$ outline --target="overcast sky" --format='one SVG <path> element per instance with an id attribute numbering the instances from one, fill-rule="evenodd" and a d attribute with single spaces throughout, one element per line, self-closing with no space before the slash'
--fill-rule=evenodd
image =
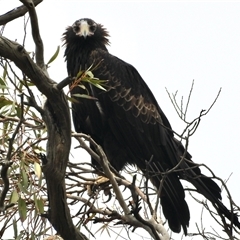
<path id="1" fill-rule="evenodd" d="M 166 88 L 172 93 L 178 90 L 178 97 L 184 96 L 185 104 L 193 79 L 196 80 L 190 104 L 188 120 L 190 121 L 199 115 L 200 111 L 209 107 L 215 98 L 220 88 L 222 88 L 219 98 L 211 111 L 203 118 L 197 131 L 190 141 L 189 150 L 195 162 L 207 164 L 221 179 L 226 179 L 232 174 L 228 182 L 229 189 L 236 203 L 240 205 L 240 196 L 239 185 L 240 153 L 239 149 L 240 119 L 240 34 L 239 30 L 240 22 L 240 2 L 232 2 L 201 1 L 195 2 L 170 1 L 134 2 L 128 1 L 124 2 L 106 1 L 60 1 L 48 0 L 40 4 L 37 8 L 42 37 L 45 45 L 45 56 L 47 61 L 52 56 L 58 45 L 61 45 L 61 36 L 67 26 L 72 24 L 75 20 L 85 17 L 91 18 L 105 26 L 109 30 L 111 45 L 108 51 L 136 67 L 153 92 L 175 131 L 181 133 L 184 127 L 171 104 L 165 89 Z M 67 75 L 62 49 L 60 56 L 49 68 L 50 77 L 56 81 L 62 81 Z M 8 37 L 13 40 L 17 39 L 21 44 L 23 35 L 22 28 L 24 20 L 20 19 L 5 26 L 4 36 Z M 0 0 L 0 15 L 21 4 L 15 0 Z M 28 51 L 34 51 L 29 34 L 26 47 Z M 190 208 L 191 214 L 194 215 L 194 210 Z"/>

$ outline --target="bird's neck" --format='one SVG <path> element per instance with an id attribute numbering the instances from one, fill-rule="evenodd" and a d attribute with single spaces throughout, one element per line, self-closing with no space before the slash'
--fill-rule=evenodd
<path id="1" fill-rule="evenodd" d="M 70 75 L 72 76 L 76 76 L 80 70 L 85 70 L 90 66 L 87 66 L 92 64 L 90 62 L 89 64 L 89 59 L 90 55 L 93 51 L 97 49 L 101 49 L 105 51 L 107 51 L 107 49 L 105 45 L 98 42 L 83 40 L 80 42 L 76 42 L 73 44 L 69 44 L 66 49 L 65 54 L 67 62 L 67 67 Z M 74 71 L 72 70 L 74 65 Z M 71 73 L 70 71 L 71 68 Z"/>

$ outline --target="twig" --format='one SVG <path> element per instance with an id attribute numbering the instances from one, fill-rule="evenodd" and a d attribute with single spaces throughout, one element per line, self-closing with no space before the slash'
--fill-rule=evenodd
<path id="1" fill-rule="evenodd" d="M 194 85 L 194 81 L 193 79 L 190 91 L 188 97 L 185 109 L 184 116 L 184 120 L 186 120 L 186 118 L 187 112 L 191 97 Z"/>
<path id="2" fill-rule="evenodd" d="M 209 114 L 208 113 L 212 108 L 216 102 L 218 98 L 220 95 L 222 88 L 220 88 L 218 92 L 216 97 L 215 98 L 213 102 L 210 106 L 206 112 L 205 110 L 205 113 L 201 116 L 207 115 L 205 114 Z"/>
<path id="3" fill-rule="evenodd" d="M 176 104 L 175 98 L 176 100 L 177 91 L 174 96 L 173 94 L 173 98 L 172 99 L 170 92 L 166 89 L 168 88 L 165 88 L 171 102 L 176 112 L 180 119 L 182 119 L 182 114 L 178 113 L 180 112 L 181 112 L 181 111 L 178 106 L 178 104 Z"/>
<path id="4" fill-rule="evenodd" d="M 23 42 L 23 47 L 25 47 L 25 42 L 27 34 L 27 25 L 29 20 L 29 16 L 26 21 L 25 16 L 24 17 L 24 28 L 23 26 L 24 31 Z"/>

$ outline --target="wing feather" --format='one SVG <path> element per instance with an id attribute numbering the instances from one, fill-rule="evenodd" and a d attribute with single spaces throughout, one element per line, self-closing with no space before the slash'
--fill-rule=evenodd
<path id="1" fill-rule="evenodd" d="M 172 140 L 173 135 L 171 131 L 171 127 L 166 117 L 158 105 L 156 100 L 152 93 L 135 68 L 129 64 L 113 56 L 107 52 L 98 49 L 92 53 L 89 59 L 89 65 L 93 62 L 99 62 L 103 59 L 102 63 L 98 69 L 94 70 L 94 75 L 101 79 L 107 79 L 107 92 L 98 91 L 97 97 L 102 106 L 107 123 L 106 130 L 106 135 L 111 137 L 111 143 L 108 137 L 108 143 L 103 145 L 111 163 L 118 171 L 126 163 L 135 164 L 147 175 L 151 175 L 151 179 L 156 187 L 160 187 L 160 183 L 162 178 L 162 173 L 175 166 L 178 162 L 179 157 Z M 185 195 L 177 174 L 169 174 L 164 180 L 161 196 L 161 200 L 164 207 L 164 213 L 170 224 L 172 229 L 179 232 L 182 224 L 185 232 L 190 217 L 188 208 L 184 199 Z M 117 158 L 113 152 L 113 148 L 115 150 L 116 145 L 121 146 L 121 153 L 119 150 Z M 151 158 L 153 159 L 149 165 L 148 163 Z M 172 217 L 178 215 L 178 218 Z"/>

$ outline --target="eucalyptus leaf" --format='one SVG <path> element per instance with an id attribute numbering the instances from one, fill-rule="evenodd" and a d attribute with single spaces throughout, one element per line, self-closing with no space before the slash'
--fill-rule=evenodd
<path id="1" fill-rule="evenodd" d="M 14 190 L 11 195 L 10 199 L 10 203 L 17 203 L 17 202 L 19 198 L 18 192 L 15 190 Z"/>
<path id="2" fill-rule="evenodd" d="M 50 63 L 51 63 L 56 59 L 58 55 L 60 50 L 60 46 L 58 46 L 56 52 L 54 54 L 47 63 L 48 66 Z"/>
<path id="3" fill-rule="evenodd" d="M 72 96 L 76 97 L 89 99 L 93 100 L 97 100 L 98 99 L 94 97 L 86 94 L 73 94 Z"/>
<path id="4" fill-rule="evenodd" d="M 21 221 L 24 222 L 26 218 L 27 214 L 27 212 L 26 203 L 24 199 L 20 198 L 19 197 L 18 204 L 18 209 Z"/>

